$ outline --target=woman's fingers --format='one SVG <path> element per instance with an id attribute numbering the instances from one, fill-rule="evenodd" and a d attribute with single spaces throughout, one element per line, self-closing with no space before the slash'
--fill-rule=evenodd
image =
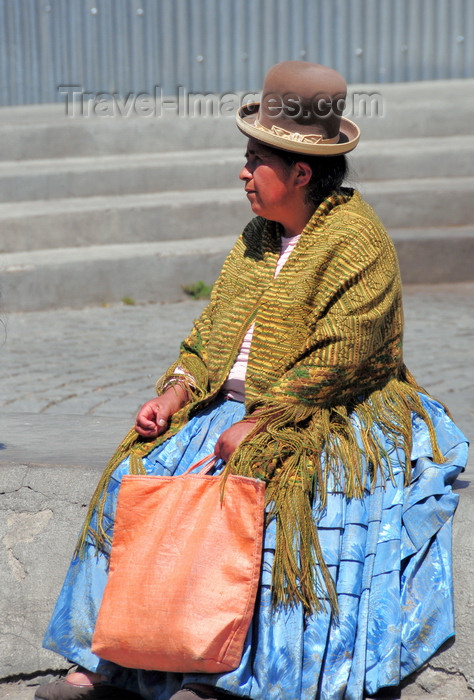
<path id="1" fill-rule="evenodd" d="M 155 437 L 164 432 L 168 424 L 168 416 L 166 410 L 161 404 L 159 397 L 146 403 L 139 411 L 136 418 L 135 428 L 139 434 L 145 437 Z"/>
<path id="2" fill-rule="evenodd" d="M 155 437 L 163 433 L 167 429 L 170 417 L 175 413 L 186 403 L 187 397 L 186 389 L 177 384 L 173 385 L 162 394 L 144 404 L 139 411 L 136 418 L 135 428 L 138 433 L 143 436 L 149 438 Z"/>
<path id="3" fill-rule="evenodd" d="M 217 442 L 213 453 L 219 458 L 226 462 L 229 460 L 233 453 L 240 443 L 254 427 L 254 421 L 241 421 L 236 423 L 222 433 Z"/>

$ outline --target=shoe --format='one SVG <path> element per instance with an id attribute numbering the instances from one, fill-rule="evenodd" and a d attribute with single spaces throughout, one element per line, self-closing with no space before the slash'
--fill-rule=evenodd
<path id="1" fill-rule="evenodd" d="M 224 692 L 210 686 L 197 684 L 193 684 L 185 687 L 170 697 L 170 700 L 232 700 L 233 697 L 237 700 L 246 700 Z"/>
<path id="2" fill-rule="evenodd" d="M 179 691 L 171 696 L 170 700 L 217 700 L 217 695 L 211 695 L 208 693 L 204 694 L 196 691 L 189 688 L 184 688 Z"/>
<path id="3" fill-rule="evenodd" d="M 137 700 L 140 696 L 130 692 L 102 683 L 97 683 L 93 685 L 76 685 L 66 682 L 65 678 L 63 678 L 38 687 L 34 696 L 34 700 Z"/>
<path id="4" fill-rule="evenodd" d="M 78 700 L 83 699 L 93 700 L 102 697 L 96 693 L 103 685 L 90 686 L 92 685 L 72 685 L 63 678 L 41 686 L 36 690 L 34 700 Z"/>

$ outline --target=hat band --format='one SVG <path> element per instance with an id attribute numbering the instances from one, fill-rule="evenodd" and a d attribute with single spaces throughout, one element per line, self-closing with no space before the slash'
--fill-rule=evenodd
<path id="1" fill-rule="evenodd" d="M 339 135 L 331 138 L 323 138 L 322 135 L 314 134 L 302 134 L 298 132 L 293 132 L 277 126 L 273 124 L 271 130 L 264 126 L 256 119 L 253 126 L 258 129 L 281 138 L 300 143 L 315 144 L 334 144 L 339 142 Z"/>

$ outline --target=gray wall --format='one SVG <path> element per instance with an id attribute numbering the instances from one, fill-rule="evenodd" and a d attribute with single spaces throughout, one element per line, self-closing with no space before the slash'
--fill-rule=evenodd
<path id="1" fill-rule="evenodd" d="M 157 94 L 175 95 L 181 85 L 189 92 L 259 91 L 266 68 L 279 60 L 302 59 L 328 64 L 341 71 L 350 83 L 390 82 L 450 78 L 474 77 L 473 35 L 474 31 L 474 0 L 0 0 L 0 105 L 13 105 L 62 101 L 66 97 L 58 91 L 59 86 L 75 85 L 79 91 L 117 93 L 124 99 L 131 93 Z"/>

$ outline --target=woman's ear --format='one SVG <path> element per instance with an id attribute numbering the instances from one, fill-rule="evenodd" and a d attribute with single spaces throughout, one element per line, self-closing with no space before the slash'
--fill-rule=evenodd
<path id="1" fill-rule="evenodd" d="M 295 184 L 300 187 L 306 186 L 310 181 L 312 177 L 312 169 L 309 164 L 303 161 L 298 161 L 294 166 L 296 175 Z"/>

